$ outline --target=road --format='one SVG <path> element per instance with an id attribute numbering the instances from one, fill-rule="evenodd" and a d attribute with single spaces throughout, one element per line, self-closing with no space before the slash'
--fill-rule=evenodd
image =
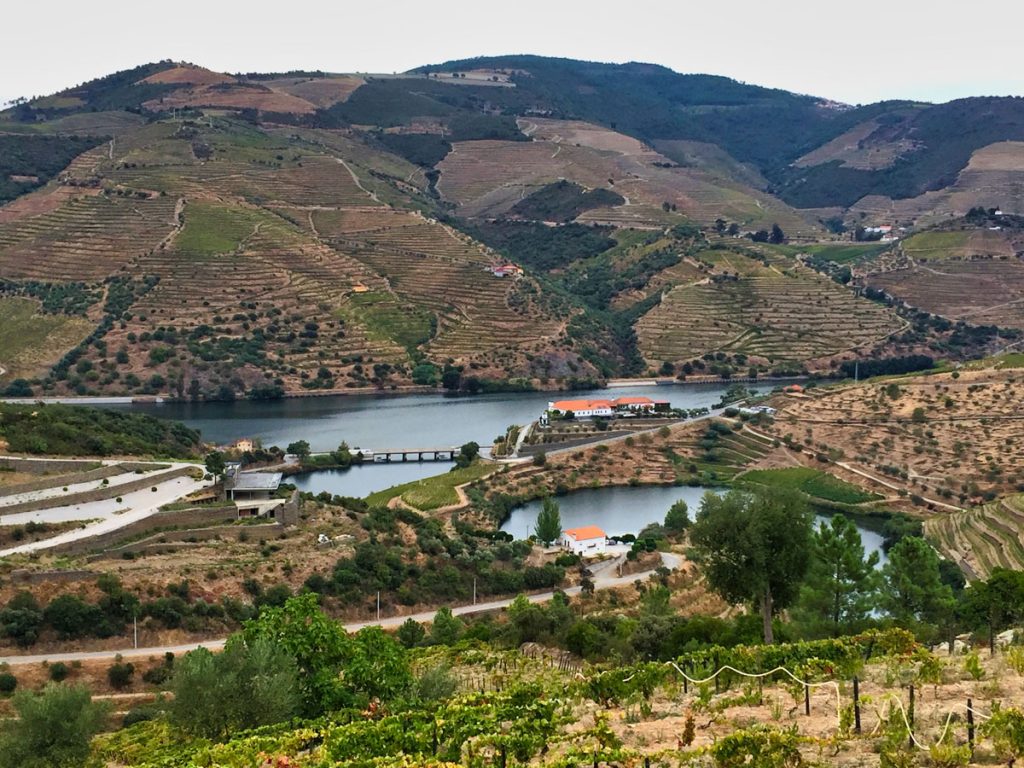
<path id="1" fill-rule="evenodd" d="M 127 648 L 96 651 L 23 655 L 0 657 L 0 663 L 19 665 L 76 661 L 112 659 L 116 656 L 133 657 L 161 656 L 169 652 L 178 655 L 202 647 L 217 651 L 224 646 L 226 638 L 218 638 L 205 641 L 182 644 L 139 648 Z M 654 576 L 657 571 L 651 570 L 625 576 L 605 575 L 625 558 L 619 557 L 596 566 L 592 569 L 595 589 L 606 589 L 631 585 L 635 582 L 647 580 Z M 370 626 L 380 626 L 386 629 L 395 629 L 410 618 L 419 622 L 431 622 L 437 610 L 414 614 L 382 618 L 378 620 L 344 623 L 345 630 L 352 632 Z M 452 607 L 452 613 L 458 616 L 506 609 L 516 598 L 504 598 L 491 601 Z M 683 557 L 670 553 L 661 553 L 662 563 L 666 568 L 675 569 L 682 565 Z M 554 595 L 553 590 L 526 596 L 531 603 L 548 602 Z M 561 590 L 570 596 L 581 594 L 580 586 L 576 586 Z"/>

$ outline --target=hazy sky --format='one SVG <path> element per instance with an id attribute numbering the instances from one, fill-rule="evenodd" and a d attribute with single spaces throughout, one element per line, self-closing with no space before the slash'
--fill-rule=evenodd
<path id="1" fill-rule="evenodd" d="M 976 3 L 948 0 L 871 0 L 836 2 L 832 0 L 626 1 L 528 0 L 438 0 L 288 1 L 182 0 L 156 3 L 143 0 L 9 1 L 2 10 L 4 33 L 0 49 L 0 100 L 49 93 L 113 71 L 164 58 L 189 61 L 226 72 L 314 69 L 342 72 L 391 72 L 454 58 L 509 53 L 529 53 L 615 62 L 635 60 L 662 64 L 682 73 L 711 73 L 853 103 L 902 98 L 942 101 L 970 94 L 1024 95 L 1024 69 L 1017 55 L 1024 26 L 1024 2 L 1004 0 Z"/>

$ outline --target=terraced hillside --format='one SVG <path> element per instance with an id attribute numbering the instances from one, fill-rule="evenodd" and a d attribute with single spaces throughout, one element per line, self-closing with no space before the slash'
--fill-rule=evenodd
<path id="1" fill-rule="evenodd" d="M 898 221 L 927 226 L 941 222 L 955 216 L 962 216 L 975 206 L 990 207 L 997 206 L 1008 212 L 1020 214 L 1024 212 L 1024 141 L 1000 141 L 975 150 L 964 167 L 956 175 L 953 181 L 939 189 L 914 196 L 898 199 L 877 195 L 868 195 L 857 201 L 850 209 L 852 217 L 866 217 L 868 221 L 880 223 Z"/>
<path id="2" fill-rule="evenodd" d="M 460 214 L 471 217 L 500 215 L 535 190 L 560 179 L 568 179 L 588 188 L 609 188 L 627 199 L 623 205 L 589 211 L 578 217 L 581 222 L 652 228 L 679 221 L 678 213 L 707 225 L 724 216 L 754 230 L 776 222 L 795 234 L 816 232 L 808 220 L 766 195 L 729 178 L 700 170 L 683 168 L 636 139 L 596 125 L 576 121 L 530 118 L 518 121 L 523 133 L 531 137 L 532 142 L 490 141 L 459 142 L 438 166 L 442 176 L 437 188 L 448 199 L 458 204 Z"/>
<path id="3" fill-rule="evenodd" d="M 904 326 L 892 312 L 879 305 L 857 297 L 847 289 L 805 267 L 784 259 L 765 264 L 743 254 L 709 250 L 704 258 L 715 267 L 710 276 L 695 284 L 675 286 L 664 295 L 660 304 L 641 317 L 636 326 L 641 350 L 648 362 L 680 362 L 716 352 L 739 353 L 769 361 L 804 361 L 826 358 L 849 350 L 871 347 Z"/>
<path id="4" fill-rule="evenodd" d="M 972 578 L 986 578 L 998 567 L 1021 571 L 1024 567 L 1024 496 L 1014 495 L 956 513 L 935 516 L 925 522 L 925 532 L 945 556 L 957 564 Z"/>
<path id="5" fill-rule="evenodd" d="M 827 455 L 830 451 L 862 486 L 889 494 L 897 491 L 908 509 L 947 514 L 1015 492 L 1024 464 L 1019 448 L 1021 441 L 1021 418 L 1017 404 L 1024 386 L 1019 368 L 985 368 L 948 373 L 877 380 L 815 392 L 809 396 L 780 398 L 771 434 Z"/>
<path id="6" fill-rule="evenodd" d="M 499 257 L 460 232 L 410 210 L 422 206 L 411 166 L 344 133 L 304 130 L 301 140 L 222 117 L 205 121 L 157 120 L 75 159 L 57 182 L 35 194 L 42 200 L 0 220 L 0 275 L 18 281 L 118 281 L 93 319 L 107 318 L 92 342 L 74 350 L 42 387 L 49 391 L 169 393 L 182 397 L 274 396 L 283 391 L 333 390 L 408 384 L 418 363 L 473 365 L 481 379 L 529 374 L 527 355 L 544 354 L 549 343 L 563 335 L 567 317 L 551 310 L 531 279 L 501 279 L 487 270 Z M 70 346 L 52 344 L 51 364 Z"/>

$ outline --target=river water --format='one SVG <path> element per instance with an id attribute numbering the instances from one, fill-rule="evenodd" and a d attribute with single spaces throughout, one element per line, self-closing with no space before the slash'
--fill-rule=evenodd
<path id="1" fill-rule="evenodd" d="M 259 438 L 265 446 L 283 446 L 304 438 L 315 452 L 335 449 L 343 439 L 350 445 L 370 449 L 428 448 L 458 446 L 473 440 L 486 447 L 511 424 L 525 425 L 536 420 L 552 400 L 567 398 L 641 396 L 669 400 L 673 407 L 690 409 L 715 405 L 729 385 L 684 383 L 672 385 L 633 386 L 575 392 L 502 393 L 490 395 L 451 397 L 440 395 L 354 395 L 296 398 L 265 402 L 241 401 L 230 403 L 152 403 L 113 406 L 180 421 L 201 430 L 204 441 L 220 444 L 229 443 L 240 438 Z"/>
<path id="2" fill-rule="evenodd" d="M 308 440 L 313 451 L 332 450 L 341 442 L 369 450 L 447 447 L 475 441 L 485 448 L 511 424 L 525 425 L 537 419 L 551 400 L 566 398 L 641 396 L 669 400 L 673 407 L 689 409 L 715 406 L 729 385 L 725 384 L 684 384 L 631 386 L 566 393 L 505 393 L 452 398 L 441 395 L 360 395 L 299 398 L 265 402 L 238 401 L 231 403 L 157 403 L 106 406 L 178 420 L 200 430 L 205 441 L 225 445 L 241 438 L 260 439 L 265 446 L 285 446 L 296 440 Z M 661 522 L 675 500 L 685 499 L 693 514 L 707 488 L 657 487 L 586 489 L 558 499 L 564 528 L 595 524 L 611 535 L 635 534 L 650 522 Z M 448 471 L 449 463 L 412 461 L 355 466 L 347 470 L 326 470 L 289 478 L 301 490 L 364 498 L 372 492 Z M 541 501 L 534 501 L 514 511 L 502 528 L 519 537 L 532 530 Z M 880 549 L 882 536 L 859 525 L 866 550 Z"/>
<path id="3" fill-rule="evenodd" d="M 662 523 L 669 508 L 678 500 L 686 501 L 692 520 L 699 508 L 703 495 L 711 489 L 683 486 L 618 487 L 582 490 L 557 498 L 563 529 L 592 525 L 598 526 L 610 536 L 636 534 L 649 523 Z M 514 511 L 500 528 L 518 538 L 524 538 L 533 532 L 543 501 L 535 500 Z M 878 551 L 881 565 L 886 559 L 882 547 L 883 537 L 877 532 L 864 527 L 860 521 L 856 522 L 866 554 Z M 816 515 L 815 527 L 828 519 Z"/>
<path id="4" fill-rule="evenodd" d="M 689 409 L 714 406 L 728 388 L 726 384 L 684 384 L 633 386 L 575 392 L 505 393 L 467 397 L 449 397 L 441 395 L 363 395 L 298 398 L 264 402 L 238 401 L 231 403 L 155 403 L 109 406 L 181 421 L 200 430 L 205 441 L 225 445 L 241 438 L 258 438 L 266 446 L 276 445 L 283 448 L 297 440 L 307 440 L 314 452 L 333 450 L 342 442 L 368 450 L 454 447 L 474 440 L 485 449 L 512 424 L 525 425 L 536 420 L 552 400 L 567 398 L 641 396 L 669 400 L 673 407 Z M 447 471 L 451 464 L 430 462 L 394 462 L 387 464 L 355 467 L 347 471 L 318 472 L 296 477 L 293 481 L 302 490 L 360 497 L 381 489 Z"/>

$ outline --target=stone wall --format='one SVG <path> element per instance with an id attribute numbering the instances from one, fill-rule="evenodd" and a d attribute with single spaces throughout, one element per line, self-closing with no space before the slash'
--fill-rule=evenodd
<path id="1" fill-rule="evenodd" d="M 256 539 L 274 537 L 283 530 L 283 526 L 276 522 L 256 525 L 222 525 L 204 528 L 193 528 L 181 530 L 163 531 L 139 540 L 117 547 L 107 549 L 88 558 L 90 562 L 102 559 L 121 558 L 127 553 L 148 555 L 179 551 L 212 539 L 235 540 L 245 537 Z"/>
<path id="2" fill-rule="evenodd" d="M 73 493 L 63 496 L 43 498 L 0 507 L 0 514 L 7 515 L 93 502 L 114 498 L 136 491 L 157 485 L 168 480 L 188 475 L 196 469 L 192 467 L 179 467 L 174 469 L 142 476 L 137 480 L 114 486 L 106 486 L 87 491 Z"/>
<path id="3" fill-rule="evenodd" d="M 180 510 L 162 511 L 113 531 L 64 543 L 51 548 L 46 551 L 64 554 L 77 555 L 109 549 L 119 543 L 164 528 L 178 528 L 188 526 L 201 526 L 206 527 L 212 524 L 234 521 L 237 517 L 236 509 L 233 504 L 213 507 L 194 507 Z"/>

